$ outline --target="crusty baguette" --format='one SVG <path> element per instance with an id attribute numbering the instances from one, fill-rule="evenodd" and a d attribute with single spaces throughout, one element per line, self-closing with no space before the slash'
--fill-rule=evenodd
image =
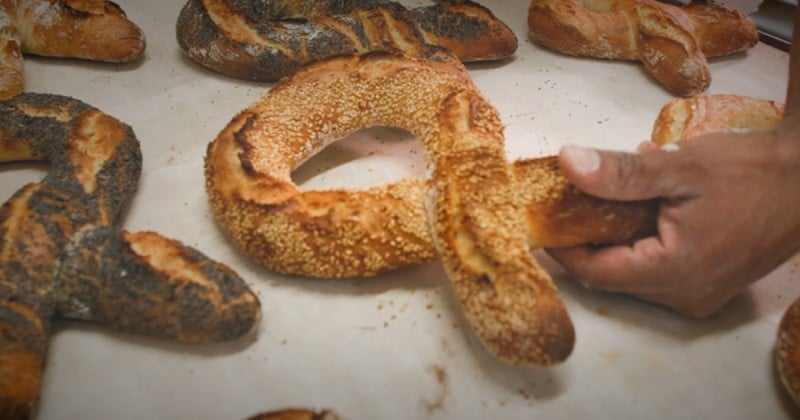
<path id="1" fill-rule="evenodd" d="M 757 29 L 751 19 L 741 12 L 716 0 L 693 0 L 690 4 L 680 7 L 653 0 L 599 0 L 590 2 L 579 0 L 531 0 L 528 15 L 528 29 L 531 39 L 538 44 L 565 54 L 611 59 L 642 61 L 646 71 L 670 91 L 681 96 L 694 96 L 708 89 L 712 79 L 706 58 L 743 52 L 758 43 Z"/>
<path id="2" fill-rule="evenodd" d="M 257 298 L 231 269 L 206 257 L 196 250 L 153 232 L 130 233 L 117 228 L 123 210 L 133 197 L 141 170 L 141 151 L 131 128 L 83 102 L 60 96 L 22 93 L 0 103 L 0 162 L 19 160 L 41 160 L 50 162 L 50 171 L 42 181 L 24 186 L 0 208 L 0 386 L 0 418 L 30 418 L 35 409 L 52 321 L 57 318 L 80 319 L 99 323 L 118 330 L 192 342 L 220 341 L 239 337 L 251 331 L 260 318 L 260 305 Z"/>
<path id="3" fill-rule="evenodd" d="M 357 0 L 342 2 L 329 0 L 315 1 L 281 0 L 252 3 L 246 7 L 226 0 L 188 0 L 180 13 L 176 25 L 178 44 L 191 59 L 219 73 L 248 80 L 273 82 L 311 62 L 338 55 L 380 50 L 395 51 L 418 57 L 428 50 L 424 45 L 433 45 L 449 49 L 463 61 L 493 60 L 508 57 L 516 51 L 517 39 L 513 32 L 486 8 L 467 0 L 452 1 L 410 10 L 395 2 L 383 0 Z"/>
<path id="4" fill-rule="evenodd" d="M 0 54 L 0 99 L 6 99 L 23 90 L 23 74 L 21 53 L 55 57 L 66 57 L 117 63 L 134 61 L 141 56 L 146 46 L 145 36 L 139 27 L 129 20 L 119 6 L 107 0 L 0 0 Z"/>
<path id="5" fill-rule="evenodd" d="M 681 98 L 675 99 L 663 106 L 656 119 L 651 137 L 652 141 L 658 145 L 662 145 L 712 132 L 752 130 L 766 130 L 774 128 L 782 120 L 784 105 L 773 101 L 739 95 L 723 94 L 716 95 L 701 95 L 691 98 Z"/>

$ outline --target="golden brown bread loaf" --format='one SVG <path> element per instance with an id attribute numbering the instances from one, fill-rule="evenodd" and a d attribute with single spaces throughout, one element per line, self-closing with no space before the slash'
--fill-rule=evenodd
<path id="1" fill-rule="evenodd" d="M 330 60 L 300 72 L 275 85 L 265 97 L 236 116 L 209 147 L 206 159 L 206 185 L 219 221 L 236 245 L 251 257 L 271 269 L 285 273 L 317 277 L 344 277 L 365 276 L 438 258 L 426 219 L 424 207 L 425 188 L 422 179 L 406 179 L 394 184 L 363 190 L 302 191 L 291 179 L 292 171 L 326 145 L 351 131 L 371 115 L 368 111 L 372 104 L 350 114 L 333 110 L 353 108 L 347 101 L 369 95 L 367 82 L 356 79 L 355 74 L 364 75 L 372 83 L 393 77 L 382 73 L 381 65 L 403 69 L 419 67 L 437 76 L 445 73 L 455 89 L 475 89 L 470 80 L 454 66 L 462 66 L 457 62 L 404 61 L 398 58 L 386 59 L 376 55 L 364 59 Z M 609 202 L 587 196 L 568 183 L 560 171 L 555 157 L 515 161 L 511 169 L 520 187 L 518 193 L 524 202 L 529 246 L 533 248 L 566 246 L 582 243 L 624 242 L 653 231 L 655 208 L 653 204 Z M 397 98 L 419 113 L 412 93 L 396 92 Z M 353 64 L 353 70 L 344 68 L 342 63 Z M 334 78 L 335 84 L 324 79 L 322 75 Z M 378 109 L 372 112 L 404 111 Z M 414 80 L 414 84 L 426 85 L 424 81 Z M 363 125 L 378 124 L 376 119 Z"/>
<path id="2" fill-rule="evenodd" d="M 22 61 L 22 53 L 54 57 L 67 57 L 106 62 L 130 62 L 141 56 L 146 46 L 145 36 L 141 30 L 127 18 L 119 6 L 107 0 L 0 0 L 0 99 L 6 99 L 22 91 L 24 87 Z"/>
<path id="3" fill-rule="evenodd" d="M 791 304 L 783 315 L 777 330 L 777 339 L 775 349 L 775 355 L 776 367 L 779 378 L 785 389 L 795 403 L 800 405 L 800 299 L 797 299 Z"/>
<path id="4" fill-rule="evenodd" d="M 398 51 L 411 56 L 425 56 L 431 45 L 446 48 L 464 61 L 493 60 L 508 57 L 516 51 L 517 39 L 513 32 L 486 8 L 468 0 L 448 1 L 429 6 L 408 9 L 396 2 L 384 0 L 319 0 L 315 1 L 277 0 L 245 3 L 226 0 L 189 0 L 181 11 L 176 24 L 177 39 L 184 52 L 193 60 L 217 72 L 241 79 L 273 82 L 308 63 L 337 55 L 378 51 Z"/>
<path id="5" fill-rule="evenodd" d="M 530 246 L 558 246 L 580 241 L 619 241 L 653 232 L 655 204 L 599 202 L 569 186 L 552 158 L 508 164 L 503 151 L 502 125 L 496 112 L 458 68 L 390 54 L 373 53 L 363 56 L 338 57 L 311 65 L 278 82 L 264 97 L 238 114 L 209 146 L 206 158 L 206 188 L 215 217 L 234 244 L 263 265 L 282 272 L 323 277 L 363 276 L 432 258 L 442 258 L 467 319 L 489 350 L 502 360 L 521 365 L 553 364 L 570 354 L 574 337 L 571 323 L 547 274 L 536 263 L 529 251 Z M 385 125 L 406 128 L 426 146 L 430 175 L 425 184 L 415 178 L 365 190 L 302 191 L 291 181 L 291 171 L 327 144 L 363 127 Z M 541 227 L 544 216 L 557 220 Z"/>
<path id="6" fill-rule="evenodd" d="M 259 300 L 231 269 L 208 258 L 196 250 L 153 232 L 132 233 L 118 230 L 119 218 L 134 194 L 141 170 L 141 155 L 138 142 L 130 128 L 112 117 L 79 101 L 61 96 L 22 93 L 0 103 L 0 162 L 23 160 L 49 161 L 51 169 L 41 182 L 25 185 L 0 208 L 0 374 L 0 419 L 32 418 L 38 396 L 51 326 L 53 319 L 75 319 L 96 322 L 118 330 L 191 342 L 207 342 L 233 339 L 251 331 L 261 317 Z"/>
<path id="7" fill-rule="evenodd" d="M 687 99 L 677 99 L 669 102 L 662 108 L 656 120 L 652 134 L 652 142 L 661 145 L 693 137 L 712 132 L 772 129 L 781 121 L 785 105 L 773 101 L 738 95 L 718 94 L 716 95 L 702 95 Z"/>
<path id="8" fill-rule="evenodd" d="M 532 0 L 529 7 L 528 24 L 529 35 L 534 42 L 563 54 L 621 60 L 641 61 L 646 71 L 674 94 L 689 97 L 703 92 L 710 86 L 711 78 L 707 58 L 741 52 L 756 45 L 758 41 L 756 26 L 745 14 L 717 0 L 693 0 L 687 5 L 680 7 L 652 0 Z"/>

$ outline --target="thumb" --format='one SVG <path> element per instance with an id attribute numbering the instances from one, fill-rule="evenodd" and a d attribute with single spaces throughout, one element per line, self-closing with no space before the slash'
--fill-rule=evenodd
<path id="1" fill-rule="evenodd" d="M 667 195 L 666 183 L 664 169 L 668 163 L 667 152 L 657 150 L 644 152 L 639 154 L 633 153 L 606 151 L 571 145 L 561 148 L 559 155 L 559 163 L 568 180 L 586 193 L 600 198 L 624 201 L 649 199 Z"/>

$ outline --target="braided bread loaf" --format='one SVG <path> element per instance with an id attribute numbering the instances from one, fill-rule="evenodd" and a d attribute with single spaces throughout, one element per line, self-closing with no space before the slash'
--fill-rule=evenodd
<path id="1" fill-rule="evenodd" d="M 22 60 L 22 53 L 56 57 L 69 57 L 108 62 L 130 62 L 142 55 L 146 44 L 144 34 L 134 23 L 128 20 L 120 7 L 108 0 L 0 0 L 0 99 L 6 99 L 22 91 L 24 86 Z"/>
<path id="2" fill-rule="evenodd" d="M 118 230 L 116 224 L 133 195 L 141 170 L 141 155 L 138 142 L 130 128 L 102 112 L 74 99 L 59 96 L 22 93 L 9 100 L 0 101 L 0 162 L 20 160 L 46 160 L 52 165 L 49 173 L 41 182 L 27 185 L 14 194 L 0 209 L 0 380 L 0 419 L 29 418 L 37 402 L 52 319 L 60 318 L 94 321 L 118 330 L 194 342 L 229 340 L 251 331 L 260 318 L 259 300 L 231 269 L 209 259 L 196 250 L 153 232 L 132 233 Z"/>
<path id="3" fill-rule="evenodd" d="M 495 60 L 513 55 L 517 47 L 517 40 L 512 31 L 486 8 L 467 0 L 449 1 L 430 6 L 408 9 L 396 2 L 384 0 L 318 0 L 314 1 L 276 0 L 246 3 L 223 0 L 188 0 L 179 15 L 176 26 L 178 43 L 189 58 L 217 72 L 241 79 L 272 82 L 291 73 L 307 63 L 334 56 L 371 51 L 398 51 L 413 57 L 424 56 L 429 50 L 426 46 L 433 45 L 448 49 L 463 61 Z"/>
<path id="4" fill-rule="evenodd" d="M 755 25 L 745 14 L 716 0 L 693 0 L 687 5 L 679 7 L 652 0 L 600 0 L 596 1 L 570 0 L 532 0 L 529 7 L 528 20 L 529 34 L 532 40 L 546 47 L 565 54 L 612 59 L 641 61 L 646 71 L 673 93 L 682 96 L 694 96 L 706 90 L 712 82 L 707 58 L 741 52 L 758 44 L 758 35 Z"/>

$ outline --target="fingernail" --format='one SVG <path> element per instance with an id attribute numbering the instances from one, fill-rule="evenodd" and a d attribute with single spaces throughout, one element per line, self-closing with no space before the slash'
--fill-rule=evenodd
<path id="1" fill-rule="evenodd" d="M 570 163 L 575 171 L 581 174 L 587 174 L 598 170 L 601 162 L 600 155 L 593 149 L 570 145 L 563 148 L 561 152 L 563 155 Z"/>

